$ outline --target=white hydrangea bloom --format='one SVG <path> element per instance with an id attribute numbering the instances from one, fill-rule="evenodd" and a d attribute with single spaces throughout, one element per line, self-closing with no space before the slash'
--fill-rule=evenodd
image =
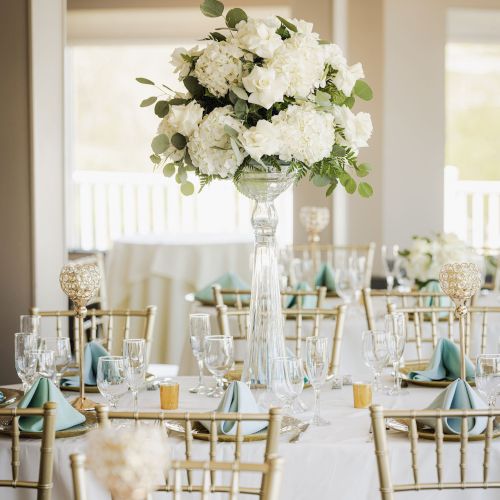
<path id="1" fill-rule="evenodd" d="M 335 139 L 333 116 L 329 113 L 317 111 L 311 102 L 301 106 L 293 105 L 272 118 L 272 123 L 278 127 L 280 140 L 280 147 L 279 156 L 282 161 L 289 161 L 295 159 L 311 165 L 330 155 Z"/>
<path id="2" fill-rule="evenodd" d="M 245 130 L 239 137 L 242 144 L 251 157 L 259 161 L 263 155 L 274 155 L 278 153 L 280 145 L 279 141 L 278 128 L 270 122 L 265 120 L 261 120 L 257 122 L 256 126 Z"/>
<path id="3" fill-rule="evenodd" d="M 280 25 L 280 21 L 273 16 L 266 19 L 249 19 L 246 21 L 240 21 L 236 27 L 238 31 L 235 38 L 238 42 L 240 47 L 249 51 L 263 58 L 271 58 L 277 48 L 279 48 L 283 43 L 282 39 L 276 32 Z"/>
<path id="4" fill-rule="evenodd" d="M 370 115 L 367 113 L 361 112 L 356 115 L 346 106 L 335 106 L 333 111 L 336 124 L 343 129 L 344 138 L 338 133 L 337 141 L 339 144 L 344 146 L 349 147 L 355 151 L 359 148 L 368 146 L 367 140 L 371 137 L 373 129 Z"/>
<path id="5" fill-rule="evenodd" d="M 184 59 L 183 55 L 191 56 L 199 56 L 204 51 L 197 46 L 196 46 L 189 50 L 188 50 L 183 47 L 177 48 L 173 51 L 171 58 L 171 63 L 174 67 L 174 72 L 178 73 L 179 80 L 183 80 L 189 73 L 192 64 Z"/>
<path id="6" fill-rule="evenodd" d="M 284 41 L 283 45 L 278 49 L 268 63 L 268 67 L 274 69 L 277 74 L 281 75 L 288 80 L 288 86 L 286 92 L 287 96 L 303 98 L 307 98 L 314 89 L 322 85 L 324 78 L 324 58 L 322 49 L 314 37 L 298 33 Z"/>
<path id="7" fill-rule="evenodd" d="M 224 42 L 215 42 L 208 45 L 195 64 L 194 73 L 200 84 L 207 88 L 210 92 L 216 96 L 221 97 L 225 96 L 232 85 L 241 85 L 242 69 L 242 63 L 240 59 L 243 55 L 243 51 L 239 47 L 232 43 Z"/>
<path id="8" fill-rule="evenodd" d="M 171 129 L 183 135 L 187 138 L 191 136 L 201 121 L 203 116 L 203 109 L 196 101 L 192 101 L 186 105 L 177 105 L 171 106 L 169 113 L 165 117 L 166 121 Z"/>
<path id="9" fill-rule="evenodd" d="M 319 39 L 319 35 L 318 34 L 313 32 L 313 23 L 308 22 L 294 18 L 292 18 L 286 19 L 297 28 L 297 33 L 310 35 L 317 39 Z"/>
<path id="10" fill-rule="evenodd" d="M 333 82 L 337 88 L 343 92 L 346 96 L 350 96 L 357 80 L 364 77 L 364 72 L 361 63 L 358 63 L 351 66 L 346 65 L 348 64 L 338 66 L 338 70 L 336 74 L 333 78 Z"/>
<path id="11" fill-rule="evenodd" d="M 282 75 L 278 75 L 274 69 L 254 66 L 250 74 L 242 79 L 244 87 L 250 94 L 248 102 L 257 104 L 268 109 L 276 102 L 282 102 L 286 90 L 288 85 L 288 81 Z"/>
<path id="12" fill-rule="evenodd" d="M 325 63 L 330 65 L 333 69 L 337 69 L 347 66 L 347 61 L 341 49 L 338 45 L 334 44 L 326 44 L 321 46 L 323 52 Z"/>
<path id="13" fill-rule="evenodd" d="M 202 173 L 209 175 L 218 175 L 223 178 L 231 177 L 242 162 L 244 157 L 244 152 L 240 151 L 237 156 L 231 146 L 230 138 L 223 129 L 226 124 L 231 127 L 241 134 L 245 131 L 243 124 L 232 116 L 234 111 L 231 105 L 214 109 L 214 110 L 204 117 L 200 125 L 191 138 L 188 143 L 188 148 L 191 159 L 195 167 L 199 168 Z"/>

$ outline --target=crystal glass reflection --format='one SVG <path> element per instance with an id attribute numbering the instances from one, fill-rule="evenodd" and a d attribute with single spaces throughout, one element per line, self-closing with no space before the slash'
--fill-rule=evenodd
<path id="1" fill-rule="evenodd" d="M 36 375 L 37 358 L 36 357 L 37 337 L 32 334 L 19 332 L 15 334 L 15 365 L 17 373 L 22 382 L 24 392 L 26 393 L 33 383 Z"/>
<path id="2" fill-rule="evenodd" d="M 36 350 L 36 358 L 37 362 L 36 375 L 39 377 L 43 377 L 55 381 L 56 377 L 56 366 L 55 353 L 53 350 L 41 349 Z"/>
<path id="3" fill-rule="evenodd" d="M 305 364 L 308 379 L 314 390 L 315 400 L 314 411 L 314 415 L 311 421 L 312 425 L 323 426 L 331 424 L 327 420 L 323 419 L 320 414 L 320 390 L 326 379 L 328 367 L 328 339 L 323 337 L 307 337 L 305 351 Z"/>
<path id="4" fill-rule="evenodd" d="M 204 339 L 211 334 L 210 322 L 210 318 L 209 314 L 196 313 L 198 314 L 191 314 L 189 318 L 190 320 L 190 342 L 193 355 L 197 361 L 199 373 L 197 386 L 193 387 L 189 389 L 191 393 L 205 394 L 207 392 L 207 388 L 203 383 L 203 370 L 204 366 L 203 362 L 204 350 Z"/>
<path id="5" fill-rule="evenodd" d="M 67 337 L 46 337 L 41 339 L 40 346 L 43 349 L 54 351 L 55 359 L 56 375 L 55 379 L 58 386 L 59 386 L 62 377 L 72 360 L 71 353 L 70 339 Z"/>
<path id="6" fill-rule="evenodd" d="M 387 333 L 387 337 L 390 361 L 392 362 L 394 370 L 394 382 L 393 386 L 389 391 L 389 395 L 397 395 L 401 393 L 400 363 L 402 358 L 406 342 L 406 325 L 404 313 L 399 312 L 395 312 L 385 316 L 385 329 Z"/>
<path id="7" fill-rule="evenodd" d="M 365 363 L 374 372 L 374 382 L 373 380 L 374 391 L 381 391 L 382 389 L 380 381 L 380 377 L 383 370 L 389 361 L 390 358 L 389 353 L 388 336 L 386 331 L 380 330 L 369 330 L 364 332 L 363 333 L 362 341 L 363 349 L 363 355 Z"/>
<path id="8" fill-rule="evenodd" d="M 303 391 L 304 381 L 303 363 L 301 359 L 293 356 L 274 358 L 271 363 L 272 381 L 272 391 L 283 405 L 284 410 L 293 414 L 295 403 L 297 399 Z"/>
<path id="9" fill-rule="evenodd" d="M 117 409 L 119 401 L 129 390 L 129 386 L 127 378 L 126 361 L 124 357 L 120 356 L 103 356 L 98 359 L 97 374 L 97 386 L 101 394 L 113 409 Z"/>
<path id="10" fill-rule="evenodd" d="M 478 390 L 487 400 L 489 408 L 495 408 L 497 395 L 500 389 L 500 354 L 485 354 L 478 356 L 476 364 L 475 381 Z"/>
<path id="11" fill-rule="evenodd" d="M 387 286 L 387 290 L 390 291 L 394 288 L 394 281 L 397 276 L 399 267 L 400 258 L 398 245 L 383 245 L 381 248 L 382 262 L 386 278 Z"/>
<path id="12" fill-rule="evenodd" d="M 133 395 L 133 406 L 134 412 L 138 412 L 138 397 L 139 391 L 143 386 L 145 382 L 146 368 L 146 345 L 144 339 L 125 339 L 123 342 L 123 356 L 126 361 L 126 375 L 128 384 Z"/>
<path id="13" fill-rule="evenodd" d="M 205 337 L 204 352 L 204 361 L 206 367 L 214 377 L 216 381 L 216 387 L 206 395 L 216 398 L 220 397 L 224 394 L 223 381 L 223 377 L 231 367 L 233 363 L 233 338 L 230 336 L 215 335 Z"/>

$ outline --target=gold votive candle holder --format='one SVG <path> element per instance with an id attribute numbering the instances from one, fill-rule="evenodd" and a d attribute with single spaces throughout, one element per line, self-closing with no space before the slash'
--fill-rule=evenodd
<path id="1" fill-rule="evenodd" d="M 161 409 L 166 410 L 173 410 L 178 409 L 179 403 L 179 384 L 173 380 L 165 380 L 160 383 L 160 403 Z"/>
<path id="2" fill-rule="evenodd" d="M 353 393 L 354 407 L 359 409 L 368 408 L 372 403 L 372 387 L 371 383 L 367 382 L 353 382 Z"/>

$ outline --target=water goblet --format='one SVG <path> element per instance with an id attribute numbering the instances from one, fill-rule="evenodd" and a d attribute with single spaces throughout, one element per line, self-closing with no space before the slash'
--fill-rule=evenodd
<path id="1" fill-rule="evenodd" d="M 39 315 L 20 315 L 20 333 L 30 333 L 35 335 L 39 335 L 40 317 Z"/>
<path id="2" fill-rule="evenodd" d="M 37 363 L 36 374 L 37 376 L 47 378 L 54 381 L 56 374 L 56 363 L 55 352 L 52 350 L 43 349 L 39 349 L 35 351 Z"/>
<path id="3" fill-rule="evenodd" d="M 293 356 L 277 357 L 271 361 L 271 370 L 272 376 L 271 380 L 272 390 L 275 395 L 283 404 L 283 408 L 291 414 L 294 415 L 294 406 L 297 399 L 303 391 L 304 383 L 303 363 L 301 359 Z"/>
<path id="4" fill-rule="evenodd" d="M 33 383 L 35 378 L 37 362 L 36 351 L 37 337 L 33 334 L 18 332 L 20 333 L 15 333 L 15 367 L 18 375 L 22 382 L 24 392 L 26 393 Z"/>
<path id="5" fill-rule="evenodd" d="M 190 322 L 190 338 L 191 348 L 194 356 L 197 361 L 199 373 L 198 376 L 198 385 L 189 389 L 190 393 L 205 394 L 207 391 L 207 387 L 203 383 L 203 372 L 204 366 L 203 362 L 204 348 L 204 339 L 211 333 L 210 322 L 210 318 L 209 314 L 196 313 L 198 314 L 191 314 L 189 318 Z"/>
<path id="6" fill-rule="evenodd" d="M 97 384 L 98 390 L 112 408 L 116 410 L 119 400 L 129 391 L 129 385 L 127 377 L 126 359 L 122 356 L 103 356 L 98 359 L 97 374 Z"/>
<path id="7" fill-rule="evenodd" d="M 369 330 L 364 332 L 362 337 L 363 355 L 365 363 L 374 372 L 374 379 L 373 383 L 374 387 L 374 391 L 381 391 L 380 376 L 383 369 L 387 364 L 389 360 L 389 349 L 387 337 L 388 337 L 387 332 L 382 330 Z"/>
<path id="8" fill-rule="evenodd" d="M 54 351 L 55 355 L 56 377 L 55 376 L 56 385 L 60 386 L 61 379 L 65 371 L 71 362 L 72 358 L 71 353 L 70 339 L 67 337 L 47 337 L 40 340 L 40 348 Z"/>
<path id="9" fill-rule="evenodd" d="M 315 397 L 314 411 L 314 415 L 311 421 L 312 425 L 323 426 L 331 424 L 320 416 L 320 390 L 322 385 L 326 380 L 328 365 L 328 339 L 323 337 L 307 337 L 305 349 L 305 364 L 308 379 L 313 388 Z"/>
<path id="10" fill-rule="evenodd" d="M 394 383 L 392 388 L 387 393 L 391 395 L 397 395 L 401 394 L 400 362 L 404 351 L 406 340 L 406 325 L 404 313 L 398 312 L 394 312 L 385 316 L 385 330 L 387 333 L 387 337 L 390 361 L 392 362 L 394 370 Z"/>
<path id="11" fill-rule="evenodd" d="M 347 305 L 351 304 L 355 301 L 356 297 L 356 279 L 353 270 L 349 268 L 337 268 L 334 273 L 335 289 L 338 294 L 343 301 Z"/>
<path id="12" fill-rule="evenodd" d="M 123 342 L 123 356 L 126 361 L 126 376 L 129 387 L 133 395 L 133 408 L 134 412 L 138 412 L 138 395 L 139 391 L 143 386 L 145 382 L 146 368 L 146 345 L 144 339 L 125 339 Z"/>
<path id="13" fill-rule="evenodd" d="M 383 245 L 381 248 L 382 262 L 386 278 L 387 284 L 387 290 L 390 291 L 394 288 L 394 281 L 397 276 L 400 258 L 398 245 Z"/>
<path id="14" fill-rule="evenodd" d="M 224 393 L 223 384 L 223 378 L 226 373 L 231 367 L 233 363 L 233 340 L 232 336 L 214 335 L 204 337 L 204 362 L 206 367 L 216 379 L 216 388 L 206 394 L 215 398 L 221 397 Z"/>
<path id="15" fill-rule="evenodd" d="M 500 354 L 484 354 L 478 356 L 476 364 L 475 377 L 476 386 L 479 392 L 486 397 L 489 408 L 495 408 L 496 404 L 496 398 L 500 385 Z"/>

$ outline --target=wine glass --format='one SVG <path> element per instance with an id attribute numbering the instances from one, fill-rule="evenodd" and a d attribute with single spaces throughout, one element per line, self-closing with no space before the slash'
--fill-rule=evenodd
<path id="1" fill-rule="evenodd" d="M 207 393 L 208 396 L 216 398 L 220 397 L 224 394 L 223 383 L 223 377 L 233 364 L 233 340 L 232 336 L 214 335 L 206 336 L 204 342 L 204 363 L 208 370 L 212 373 L 216 380 L 216 388 Z"/>
<path id="2" fill-rule="evenodd" d="M 311 421 L 312 424 L 318 426 L 324 426 L 331 424 L 320 416 L 320 390 L 321 386 L 326 380 L 328 365 L 328 339 L 323 337 L 306 337 L 306 347 L 305 345 L 306 355 L 305 364 L 308 379 L 314 390 L 315 398 L 314 411 L 314 415 Z"/>
<path id="3" fill-rule="evenodd" d="M 138 412 L 138 394 L 145 382 L 146 368 L 146 345 L 144 339 L 125 339 L 123 342 L 123 356 L 126 361 L 126 378 L 133 395 L 133 408 L 134 412 Z"/>
<path id="4" fill-rule="evenodd" d="M 404 313 L 398 312 L 394 312 L 385 316 L 385 331 L 387 332 L 387 336 L 389 352 L 389 356 L 394 368 L 394 383 L 392 389 L 388 390 L 390 395 L 397 395 L 401 393 L 401 381 L 399 367 L 404 350 L 406 341 L 406 326 Z"/>
<path id="5" fill-rule="evenodd" d="M 54 350 L 43 349 L 39 349 L 35 351 L 37 363 L 36 374 L 40 377 L 47 378 L 54 381 L 56 374 L 56 359 Z"/>
<path id="6" fill-rule="evenodd" d="M 388 337 L 387 332 L 382 330 L 369 330 L 363 332 L 362 342 L 363 348 L 363 354 L 365 363 L 374 373 L 374 391 L 381 391 L 380 376 L 383 369 L 387 364 L 389 360 L 389 348 L 387 339 Z"/>
<path id="7" fill-rule="evenodd" d="M 20 315 L 20 333 L 28 333 L 33 334 L 37 336 L 39 335 L 40 317 L 39 315 Z"/>
<path id="8" fill-rule="evenodd" d="M 34 382 L 37 364 L 36 351 L 37 337 L 33 334 L 18 332 L 20 333 L 15 333 L 15 367 L 18 375 L 22 382 L 24 392 L 26 393 Z"/>
<path id="9" fill-rule="evenodd" d="M 500 386 L 500 354 L 484 354 L 478 356 L 476 364 L 475 379 L 476 386 L 480 393 L 486 397 L 489 408 L 495 408 L 496 404 L 496 396 Z"/>
<path id="10" fill-rule="evenodd" d="M 293 356 L 277 357 L 271 361 L 271 379 L 272 391 L 283 404 L 285 408 L 292 414 L 294 413 L 294 405 L 297 399 L 303 391 L 304 383 L 304 375 L 302 366 L 303 364 L 301 359 Z"/>
<path id="11" fill-rule="evenodd" d="M 70 338 L 66 337 L 48 337 L 41 339 L 40 348 L 54 351 L 55 355 L 56 377 L 56 384 L 60 387 L 60 382 L 63 374 L 71 362 L 72 359 L 71 354 Z"/>
<path id="12" fill-rule="evenodd" d="M 127 371 L 126 367 L 127 363 L 123 356 L 103 356 L 99 358 L 97 368 L 97 386 L 101 394 L 114 410 L 117 408 L 119 400 L 128 392 L 129 386 L 127 378 Z"/>
<path id="13" fill-rule="evenodd" d="M 356 279 L 353 270 L 349 268 L 337 268 L 334 275 L 335 289 L 338 294 L 341 298 L 345 304 L 349 304 L 353 303 L 356 297 Z"/>
<path id="14" fill-rule="evenodd" d="M 197 360 L 199 373 L 197 386 L 188 389 L 192 393 L 205 394 L 207 391 L 207 387 L 203 385 L 203 371 L 204 367 L 203 363 L 204 347 L 204 338 L 211 334 L 210 322 L 210 318 L 209 314 L 198 313 L 196 314 L 191 314 L 189 318 L 190 322 L 190 341 L 193 354 L 196 360 Z"/>
<path id="15" fill-rule="evenodd" d="M 387 246 L 389 245 L 384 245 L 381 247 L 382 261 L 383 265 L 387 283 L 387 290 L 390 291 L 394 288 L 394 281 L 397 275 L 400 258 L 399 251 L 399 246 L 397 245 Z"/>

